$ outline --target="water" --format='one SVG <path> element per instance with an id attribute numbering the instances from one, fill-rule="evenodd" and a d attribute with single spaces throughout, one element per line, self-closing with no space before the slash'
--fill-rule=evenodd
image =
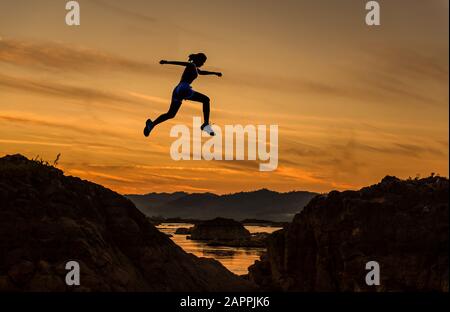
<path id="1" fill-rule="evenodd" d="M 174 235 L 170 238 L 185 251 L 193 254 L 199 257 L 205 257 L 212 258 L 220 262 L 228 269 L 234 273 L 239 275 L 248 274 L 248 267 L 258 260 L 265 250 L 265 248 L 243 247 L 208 246 L 207 242 L 188 240 L 185 235 L 174 234 L 177 228 L 189 228 L 193 226 L 193 224 L 185 223 L 162 223 L 156 227 L 163 233 Z M 251 233 L 263 232 L 267 233 L 271 233 L 282 228 L 278 227 L 260 226 L 244 226 Z"/>

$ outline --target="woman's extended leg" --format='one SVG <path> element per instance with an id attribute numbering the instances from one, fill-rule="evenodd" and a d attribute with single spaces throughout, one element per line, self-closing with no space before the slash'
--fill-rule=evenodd
<path id="1" fill-rule="evenodd" d="M 194 91 L 193 95 L 192 96 L 188 98 L 188 100 L 193 101 L 199 102 L 203 103 L 203 108 L 204 122 L 202 126 L 202 128 L 207 125 L 209 125 L 210 109 L 210 98 L 207 96 L 201 93 Z"/>
<path id="2" fill-rule="evenodd" d="M 181 101 L 176 100 L 172 100 L 168 112 L 165 113 L 160 115 L 154 122 L 153 120 L 153 126 L 155 126 L 169 119 L 171 119 L 175 117 L 181 105 Z"/>
<path id="3" fill-rule="evenodd" d="M 147 137 L 155 126 L 167 120 L 175 117 L 180 107 L 182 102 L 180 100 L 174 99 L 173 99 L 170 105 L 168 112 L 165 113 L 160 115 L 156 120 L 152 122 L 150 119 L 147 120 L 146 125 L 144 129 L 144 135 Z"/>

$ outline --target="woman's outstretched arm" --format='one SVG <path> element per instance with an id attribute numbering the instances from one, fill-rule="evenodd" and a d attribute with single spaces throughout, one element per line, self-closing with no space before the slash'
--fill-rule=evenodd
<path id="1" fill-rule="evenodd" d="M 199 75 L 216 75 L 220 77 L 222 77 L 222 73 L 218 72 L 205 71 L 198 69 L 197 71 Z"/>
<path id="2" fill-rule="evenodd" d="M 162 60 L 158 63 L 163 64 L 176 65 L 183 66 L 187 66 L 191 64 L 190 62 L 173 61 Z"/>

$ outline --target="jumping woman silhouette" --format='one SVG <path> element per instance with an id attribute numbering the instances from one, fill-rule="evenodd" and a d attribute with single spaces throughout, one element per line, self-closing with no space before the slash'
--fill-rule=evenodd
<path id="1" fill-rule="evenodd" d="M 175 117 L 181 105 L 183 100 L 189 100 L 203 103 L 203 108 L 204 122 L 201 127 L 201 129 L 213 137 L 215 135 L 209 123 L 210 107 L 210 101 L 209 97 L 192 89 L 191 84 L 199 75 L 216 75 L 221 78 L 222 73 L 216 72 L 205 71 L 198 69 L 206 63 L 207 58 L 204 53 L 198 53 L 196 54 L 190 54 L 188 62 L 172 61 L 161 60 L 159 64 L 166 64 L 184 66 L 186 67 L 182 75 L 180 82 L 173 91 L 171 103 L 168 112 L 161 115 L 154 121 L 149 119 L 146 121 L 146 125 L 144 129 L 144 135 L 147 137 L 155 126 L 167 120 Z"/>

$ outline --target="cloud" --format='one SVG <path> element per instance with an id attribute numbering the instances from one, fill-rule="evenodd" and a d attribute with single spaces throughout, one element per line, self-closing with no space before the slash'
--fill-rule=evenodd
<path id="1" fill-rule="evenodd" d="M 77 176 L 87 177 L 102 178 L 107 180 L 113 182 L 135 183 L 137 181 L 130 179 L 128 179 L 121 176 L 117 176 L 115 175 L 92 171 L 87 170 L 75 169 L 66 169 L 67 173 L 73 174 Z"/>
<path id="2" fill-rule="evenodd" d="M 56 82 L 39 79 L 33 79 L 22 77 L 18 77 L 0 74 L 0 89 L 5 89 L 13 91 L 17 91 L 23 94 L 28 94 L 32 93 L 43 96 L 58 98 L 65 102 L 72 100 L 79 101 L 84 104 L 88 103 L 91 108 L 95 106 L 109 111 L 114 110 L 124 113 L 136 114 L 137 109 L 143 109 L 143 105 L 148 105 L 150 103 L 159 105 L 163 103 L 162 99 L 150 96 L 144 98 L 126 92 L 122 93 L 81 86 L 69 85 Z M 170 100 L 163 106 L 168 107 Z"/>
<path id="3" fill-rule="evenodd" d="M 448 81 L 448 62 L 443 57 L 445 53 L 436 52 L 430 55 L 417 51 L 397 47 L 383 48 L 374 48 L 369 51 L 365 51 L 369 63 L 362 67 L 345 67 L 335 66 L 335 70 L 340 71 L 343 78 L 339 82 L 326 77 L 320 81 L 311 79 L 258 75 L 250 73 L 240 73 L 230 70 L 223 82 L 235 86 L 242 86 L 263 90 L 270 90 L 282 93 L 307 94 L 314 94 L 322 97 L 347 98 L 362 100 L 383 100 L 382 104 L 388 99 L 399 100 L 399 104 L 409 101 L 431 103 L 442 102 L 442 96 L 438 97 L 420 90 L 412 80 L 431 81 L 437 84 L 443 91 L 447 90 L 444 86 Z M 102 70 L 107 71 L 115 70 L 140 74 L 155 73 L 160 76 L 173 77 L 173 72 L 162 70 L 159 64 L 150 64 L 133 60 L 96 50 L 71 46 L 63 43 L 22 41 L 5 38 L 0 41 L 0 62 L 11 64 L 28 68 L 45 69 L 55 71 L 68 71 L 80 73 L 97 73 Z M 95 96 L 90 93 L 84 95 L 82 91 L 81 96 Z M 446 101 L 449 95 L 443 95 Z M 113 6 L 103 2 L 102 5 Z M 58 89 L 52 92 L 57 93 Z M 96 94 L 101 96 L 105 94 Z"/>
<path id="4" fill-rule="evenodd" d="M 0 42 L 0 62 L 27 67 L 43 68 L 60 71 L 93 72 L 100 70 L 119 70 L 129 72 L 147 74 L 158 70 L 159 65 L 140 62 L 102 52 L 97 50 L 77 47 L 61 43 L 53 42 L 40 42 L 28 41 L 28 42 L 4 38 Z"/>
<path id="5" fill-rule="evenodd" d="M 436 140 L 437 143 L 444 146 L 444 148 L 445 146 L 448 153 L 449 142 L 447 138 L 447 140 L 443 139 L 445 140 Z"/>
<path id="6" fill-rule="evenodd" d="M 0 139 L 0 143 L 14 144 L 23 145 L 37 145 L 52 146 L 65 147 L 69 147 L 73 145 L 71 144 L 62 143 L 50 142 L 35 141 L 25 140 L 14 140 L 4 139 Z"/>
<path id="7" fill-rule="evenodd" d="M 326 153 L 322 148 L 318 148 L 310 145 L 295 143 L 297 144 L 292 144 L 291 147 L 285 149 L 281 151 L 280 150 L 280 154 L 285 154 L 285 153 L 289 155 L 301 157 L 319 157 L 325 155 Z"/>
<path id="8" fill-rule="evenodd" d="M 414 144 L 406 143 L 390 143 L 389 145 L 379 146 L 375 146 L 358 142 L 354 142 L 350 145 L 342 146 L 335 146 L 335 148 L 342 148 L 344 149 L 349 148 L 357 150 L 364 151 L 374 152 L 392 155 L 408 156 L 417 158 L 421 158 L 425 154 L 434 154 L 439 156 L 443 156 L 445 154 L 440 150 L 432 147 Z"/>
<path id="9" fill-rule="evenodd" d="M 352 68 L 342 68 L 343 72 L 350 74 L 350 78 L 357 82 L 357 86 L 361 85 L 365 86 L 363 90 L 368 98 L 388 99 L 393 97 L 399 100 L 398 104 L 421 101 L 427 104 L 448 103 L 448 49 L 430 48 L 424 51 L 417 47 L 416 49 L 391 46 L 385 47 L 371 46 L 370 50 L 363 51 L 367 57 L 367 62 L 365 67 L 356 69 Z M 438 88 L 438 92 L 420 88 L 432 84 Z"/>
<path id="10" fill-rule="evenodd" d="M 53 71 L 64 72 L 68 71 L 80 73 L 96 73 L 100 70 L 108 71 L 115 70 L 143 74 L 156 73 L 160 76 L 172 77 L 172 72 L 162 70 L 159 64 L 150 64 L 136 61 L 113 55 L 97 50 L 72 46 L 62 43 L 50 42 L 21 41 L 12 39 L 4 38 L 0 43 L 0 62 L 11 64 L 28 68 L 44 69 Z M 224 82 L 234 85 L 245 86 L 260 89 L 260 88 L 275 89 L 281 92 L 310 92 L 324 95 L 345 96 L 349 96 L 349 90 L 343 89 L 333 85 L 322 82 L 282 77 L 261 77 L 260 75 L 229 73 L 234 78 L 224 80 Z"/>
<path id="11" fill-rule="evenodd" d="M 338 140 L 343 142 L 332 142 L 324 143 L 317 147 L 310 145 L 301 143 L 292 145 L 280 150 L 279 168 L 276 173 L 296 180 L 295 175 L 299 174 L 299 180 L 308 181 L 309 178 L 317 180 L 316 185 L 321 180 L 329 184 L 340 189 L 353 183 L 355 185 L 362 185 L 367 182 L 363 177 L 376 164 L 380 164 L 381 168 L 388 168 L 394 164 L 396 160 L 401 160 L 405 163 L 412 162 L 418 163 L 425 159 L 441 158 L 446 155 L 445 149 L 436 144 L 439 148 L 432 146 L 426 142 L 423 144 L 416 142 L 414 143 L 408 142 L 406 138 L 396 141 L 391 140 L 383 142 L 364 141 L 358 140 L 352 135 L 346 135 Z M 293 170 L 303 168 L 300 172 Z M 285 168 L 294 168 L 288 170 Z"/>
<path id="12" fill-rule="evenodd" d="M 201 167 L 179 166 L 155 166 L 141 165 L 137 165 L 136 168 L 139 169 L 161 170 L 174 171 L 181 171 L 186 172 L 190 171 L 196 174 L 199 172 L 202 174 L 218 173 L 225 174 L 232 174 L 236 172 L 237 171 L 233 169 L 221 168 L 216 166 L 208 167 Z"/>
<path id="13" fill-rule="evenodd" d="M 306 93 L 319 94 L 323 96 L 332 96 L 347 97 L 352 96 L 351 89 L 345 88 L 329 82 L 317 81 L 299 78 L 292 78 L 277 76 L 269 76 L 231 72 L 226 76 L 232 76 L 232 79 L 225 79 L 228 83 L 239 86 L 251 87 L 252 88 L 270 90 L 285 93 L 283 92 L 298 93 Z"/>
<path id="14" fill-rule="evenodd" d="M 28 42 L 10 39 L 3 39 L 0 43 L 0 62 L 12 64 L 29 68 L 42 68 L 55 71 L 90 72 L 96 72 L 99 70 L 118 70 L 128 72 L 147 74 L 156 72 L 158 75 L 171 76 L 171 71 L 163 71 L 158 64 L 150 64 L 131 60 L 92 49 L 83 48 L 70 46 L 66 44 L 53 42 Z M 259 89 L 275 90 L 279 92 L 308 93 L 319 94 L 323 96 L 329 96 L 350 97 L 354 96 L 352 89 L 321 81 L 315 81 L 306 79 L 282 77 L 268 77 L 246 73 L 234 73 L 230 71 L 229 76 L 233 77 L 223 81 L 232 85 L 243 86 Z M 112 6 L 112 5 L 103 3 L 102 5 Z"/>
<path id="15" fill-rule="evenodd" d="M 149 23 L 154 23 L 158 20 L 156 18 L 137 12 L 126 9 L 112 4 L 110 2 L 98 0 L 91 0 L 90 2 L 98 5 L 105 9 L 109 10 L 122 16 L 125 16 L 134 20 L 138 20 Z"/>
<path id="16" fill-rule="evenodd" d="M 146 172 L 140 175 L 133 171 L 115 170 L 107 170 L 107 172 L 103 172 L 89 168 L 83 167 L 83 169 L 74 168 L 70 168 L 63 163 L 61 167 L 66 173 L 82 177 L 83 178 L 99 182 L 106 185 L 112 186 L 115 188 L 123 188 L 132 187 L 137 189 L 140 188 L 147 188 L 151 186 L 166 186 L 168 185 L 173 186 L 179 183 L 187 183 L 185 186 L 189 189 L 194 189 L 202 190 L 188 183 L 192 181 L 191 177 L 187 176 L 186 177 L 161 174 Z M 200 180 L 196 180 L 193 182 L 197 182 L 207 179 L 199 179 Z"/>
<path id="17" fill-rule="evenodd" d="M 0 114 L 0 120 L 8 121 L 14 123 L 19 123 L 32 124 L 38 126 L 43 126 L 72 131 L 87 135 L 100 134 L 104 134 L 108 136 L 112 137 L 123 136 L 120 132 L 111 131 L 100 127 L 97 128 L 93 127 L 89 127 L 85 125 L 76 125 L 67 123 L 48 120 L 41 119 L 30 117 L 24 117 L 2 114 Z"/>
<path id="18" fill-rule="evenodd" d="M 415 155 L 417 157 L 421 157 L 421 154 L 427 153 L 428 154 L 433 154 L 439 156 L 445 156 L 444 152 L 438 149 L 427 146 L 423 146 L 414 144 L 400 143 L 396 143 L 395 146 L 396 147 L 406 153 Z"/>
<path id="19" fill-rule="evenodd" d="M 339 72 L 340 79 L 324 76 L 319 80 L 279 76 L 231 72 L 225 77 L 232 76 L 229 80 L 224 78 L 228 83 L 252 88 L 272 90 L 283 93 L 287 92 L 297 94 L 313 94 L 323 97 L 346 98 L 360 100 L 373 100 L 382 104 L 389 100 L 397 100 L 399 104 L 412 102 L 437 103 L 448 102 L 448 49 L 431 48 L 423 53 L 419 48 L 415 49 L 400 47 L 375 47 L 363 51 L 362 55 L 354 57 L 359 59 L 354 64 L 343 66 L 337 62 L 330 67 L 330 73 Z M 428 90 L 417 88 L 418 83 L 424 82 L 433 83 L 444 93 L 435 95 Z"/>
<path id="20" fill-rule="evenodd" d="M 163 98 L 149 95 L 136 92 L 128 91 L 127 93 L 131 96 L 136 98 L 148 101 L 151 101 L 156 103 L 165 104 L 165 105 L 169 104 L 171 100 L 167 98 Z"/>
<path id="21" fill-rule="evenodd" d="M 0 113 L 0 121 L 12 122 L 14 125 L 23 124 L 25 129 L 33 129 L 34 133 L 39 132 L 38 127 L 49 127 L 58 131 L 52 131 L 44 130 L 43 136 L 38 136 L 21 139 L 6 139 L 0 140 L 0 143 L 27 145 L 40 145 L 69 147 L 73 150 L 76 149 L 85 151 L 88 150 L 97 153 L 101 151 L 105 151 L 110 154 L 121 154 L 131 156 L 147 155 L 149 151 L 140 145 L 130 143 L 139 143 L 139 137 L 133 133 L 125 133 L 122 131 L 115 131 L 103 126 L 96 124 L 75 124 L 67 122 L 63 122 L 47 119 L 24 116 L 9 115 Z M 152 155 L 155 156 L 169 157 L 167 149 L 156 142 L 152 142 Z M 128 142 L 128 144 L 121 144 L 121 142 Z M 73 135 L 74 131 L 77 135 Z"/>
<path id="22" fill-rule="evenodd" d="M 372 154 L 372 158 L 377 156 L 373 154 L 383 154 L 382 157 L 404 157 L 421 158 L 425 155 L 445 156 L 443 150 L 426 145 L 413 144 L 409 143 L 388 142 L 376 145 L 368 143 L 359 142 L 354 138 L 345 143 L 339 144 L 327 144 L 320 148 L 316 148 L 311 146 L 294 146 L 280 151 L 280 164 L 287 163 L 285 164 L 297 165 L 301 163 L 305 163 L 305 160 L 300 160 L 306 158 L 308 166 L 312 167 L 316 164 L 327 167 L 331 166 L 343 171 L 347 170 L 356 170 L 366 165 L 366 164 L 360 160 L 367 158 L 361 155 L 360 152 L 368 152 Z M 325 168 L 320 168 L 325 172 Z"/>
<path id="23" fill-rule="evenodd" d="M 111 4 L 111 1 L 91 0 L 90 2 L 102 8 L 110 11 L 118 15 L 122 18 L 127 18 L 133 22 L 137 21 L 142 22 L 149 25 L 154 28 L 158 24 L 163 24 L 164 29 L 168 27 L 178 31 L 182 31 L 188 33 L 192 36 L 198 37 L 209 38 L 205 33 L 184 27 L 167 21 L 167 19 L 162 20 L 139 12 L 133 11 L 123 7 L 117 5 Z"/>
<path id="24" fill-rule="evenodd" d="M 426 52 L 412 49 L 389 47 L 391 48 L 378 49 L 372 50 L 378 60 L 378 63 L 382 65 L 382 69 L 388 73 L 408 77 L 412 77 L 420 79 L 433 79 L 440 82 L 448 80 L 448 48 L 439 52 L 439 49 L 427 49 Z M 432 52 L 430 56 L 430 51 Z"/>
<path id="25" fill-rule="evenodd" d="M 33 93 L 48 96 L 60 97 L 66 99 L 76 99 L 85 101 L 108 102 L 122 103 L 127 102 L 133 102 L 130 97 L 124 97 L 114 93 L 96 89 L 69 85 L 27 78 L 9 76 L 0 74 L 0 87 L 21 91 L 25 91 L 28 93 Z"/>
<path id="26" fill-rule="evenodd" d="M 156 173 L 154 169 L 147 168 L 146 166 L 132 165 L 102 165 L 86 163 L 78 163 L 76 164 L 72 163 L 71 166 L 81 167 L 85 168 L 89 172 L 112 172 L 116 171 L 126 175 L 137 177 L 139 181 L 143 182 L 150 180 L 154 181 L 155 178 L 159 180 L 168 181 L 206 181 L 209 179 L 204 176 L 194 176 L 188 175 L 184 176 L 179 174 L 171 174 L 164 170 L 160 170 L 160 167 L 156 168 L 161 173 Z M 67 163 L 64 165 L 68 165 Z"/>
<path id="27" fill-rule="evenodd" d="M 240 161 L 234 160 L 230 161 L 224 160 L 218 161 L 218 163 L 224 168 L 235 171 L 235 173 L 250 175 L 255 175 L 255 173 L 259 173 L 259 164 L 262 163 L 266 163 L 259 160 L 249 161 L 251 160 L 238 160 Z"/>

